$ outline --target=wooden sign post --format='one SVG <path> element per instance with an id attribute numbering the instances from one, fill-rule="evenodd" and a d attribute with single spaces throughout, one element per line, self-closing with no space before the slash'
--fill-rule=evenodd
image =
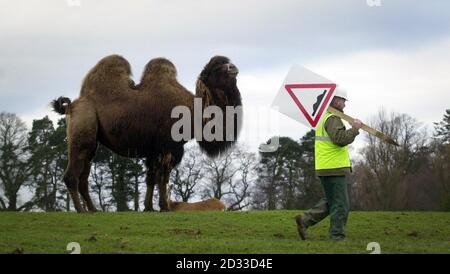
<path id="1" fill-rule="evenodd" d="M 372 135 L 382 140 L 387 143 L 397 146 L 399 146 L 399 144 L 390 137 L 383 133 L 364 124 L 363 124 L 361 128 L 362 129 Z M 327 110 L 331 113 L 350 123 L 352 123 L 354 119 L 355 118 L 353 118 L 334 108 L 330 106 L 329 106 Z"/>

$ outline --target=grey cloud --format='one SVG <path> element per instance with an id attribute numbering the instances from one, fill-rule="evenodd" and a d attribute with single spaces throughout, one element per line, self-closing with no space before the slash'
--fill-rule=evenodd
<path id="1" fill-rule="evenodd" d="M 333 1 L 309 1 L 287 0 L 282 1 L 250 0 L 209 1 L 204 0 L 138 1 L 130 3 L 123 1 L 81 1 L 81 7 L 68 7 L 66 0 L 57 0 L 44 2 L 19 0 L 2 3 L 0 14 L 0 110 L 27 113 L 62 94 L 73 97 L 78 94 L 80 84 L 85 74 L 101 57 L 113 53 L 123 54 L 131 62 L 135 80 L 139 80 L 142 68 L 149 59 L 159 56 L 164 56 L 170 59 L 178 66 L 180 82 L 191 88 L 200 70 L 210 57 L 217 54 L 227 55 L 241 68 L 241 72 L 305 62 L 323 57 L 376 48 L 405 48 L 414 47 L 449 34 L 450 1 L 382 1 L 382 7 L 368 7 L 365 0 Z"/>

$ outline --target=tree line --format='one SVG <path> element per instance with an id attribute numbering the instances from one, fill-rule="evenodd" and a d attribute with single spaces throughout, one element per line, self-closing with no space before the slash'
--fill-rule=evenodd
<path id="1" fill-rule="evenodd" d="M 379 112 L 369 124 L 393 137 L 401 145 L 396 147 L 384 143 L 372 136 L 364 134 L 364 147 L 357 151 L 351 151 L 353 173 L 349 175 L 349 193 L 352 210 L 450 210 L 450 109 L 445 112 L 442 120 L 434 124 L 434 130 L 430 135 L 418 120 L 406 114 Z M 182 162 L 171 172 L 171 199 L 186 202 L 214 197 L 222 200 L 229 210 L 258 209 L 272 210 L 277 209 L 303 209 L 312 206 L 323 194 L 314 170 L 314 139 L 315 132 L 311 130 L 298 140 L 287 137 L 279 137 L 279 148 L 273 152 L 250 152 L 241 144 L 214 159 L 206 158 L 195 145 L 188 145 Z M 0 211 L 71 211 L 71 201 L 62 179 L 67 163 L 66 125 L 64 119 L 60 119 L 55 126 L 47 116 L 33 121 L 31 130 L 27 129 L 23 121 L 15 114 L 2 112 L 0 116 Z M 131 159 L 119 156 L 100 145 L 92 162 L 90 178 L 90 189 L 98 208 L 104 211 L 142 211 L 143 197 L 146 189 L 143 159 Z"/>

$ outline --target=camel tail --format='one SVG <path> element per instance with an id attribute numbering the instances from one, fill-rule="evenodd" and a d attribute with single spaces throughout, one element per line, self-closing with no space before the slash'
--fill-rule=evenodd
<path id="1" fill-rule="evenodd" d="M 60 97 L 52 101 L 51 104 L 53 108 L 54 111 L 62 115 L 66 114 L 66 111 L 68 107 L 71 103 L 71 101 L 69 98 L 60 96 L 62 97 Z"/>

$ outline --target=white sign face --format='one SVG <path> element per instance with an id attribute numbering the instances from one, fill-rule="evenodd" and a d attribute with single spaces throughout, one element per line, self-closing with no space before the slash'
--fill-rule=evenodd
<path id="1" fill-rule="evenodd" d="M 315 129 L 322 116 L 330 104 L 333 97 L 336 86 L 336 84 L 329 80 L 301 66 L 294 65 L 290 70 L 283 83 L 277 95 L 272 103 L 271 107 L 275 108 L 281 113 L 313 129 Z"/>

